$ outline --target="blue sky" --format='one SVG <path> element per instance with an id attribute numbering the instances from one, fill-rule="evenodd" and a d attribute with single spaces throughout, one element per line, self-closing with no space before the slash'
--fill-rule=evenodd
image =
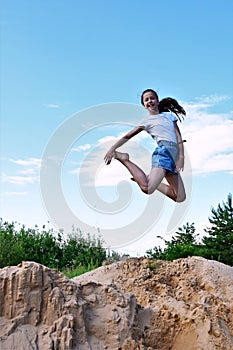
<path id="1" fill-rule="evenodd" d="M 173 215 L 178 215 L 177 226 L 193 221 L 198 229 L 207 224 L 210 208 L 225 200 L 232 189 L 233 162 L 232 139 L 233 86 L 232 1 L 157 1 L 146 3 L 139 1 L 85 1 L 73 0 L 30 1 L 2 0 L 1 5 L 1 216 L 4 220 L 16 221 L 29 226 L 45 224 L 50 220 L 50 225 L 61 225 L 51 213 L 50 204 L 45 203 L 41 182 L 41 173 L 46 174 L 45 155 L 53 141 L 62 148 L 60 156 L 61 173 L 57 174 L 66 203 L 73 215 L 89 226 L 98 227 L 102 230 L 113 228 L 111 235 L 117 236 L 117 229 L 122 232 L 122 237 L 129 235 L 128 241 L 121 238 L 117 241 L 124 251 L 140 254 L 155 245 L 155 236 L 172 232 L 168 227 Z M 139 120 L 144 112 L 139 102 L 141 92 L 149 86 L 157 90 L 160 97 L 173 96 L 187 109 L 187 117 L 180 127 L 184 138 L 188 140 L 186 147 L 187 166 L 183 176 L 187 184 L 189 197 L 178 209 L 174 204 L 156 194 L 149 201 L 129 180 L 128 174 L 115 161 L 107 168 L 102 159 L 110 144 Z M 143 134 L 125 147 L 144 168 L 149 167 L 150 153 L 153 149 L 152 141 Z M 148 202 L 157 212 L 150 228 L 141 219 L 141 227 L 135 218 L 147 211 Z M 59 196 L 54 192 L 51 201 L 59 205 Z M 117 184 L 123 180 L 121 193 L 117 193 Z M 135 227 L 135 221 L 140 233 L 130 235 Z M 108 210 L 108 203 L 113 203 L 114 211 Z M 76 129 L 69 128 L 73 121 Z M 85 117 L 90 121 L 85 125 Z M 97 202 L 101 209 L 96 208 Z"/>

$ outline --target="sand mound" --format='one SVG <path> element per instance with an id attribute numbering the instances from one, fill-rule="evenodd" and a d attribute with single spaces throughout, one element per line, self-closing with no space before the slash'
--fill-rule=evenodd
<path id="1" fill-rule="evenodd" d="M 100 350 L 104 349 L 115 350 L 196 350 L 233 349 L 233 268 L 217 262 L 197 257 L 193 257 L 172 262 L 154 261 L 143 258 L 132 258 L 100 268 L 70 280 L 57 271 L 33 262 L 25 262 L 15 267 L 7 267 L 0 270 L 0 350 L 26 349 L 53 350 Z"/>

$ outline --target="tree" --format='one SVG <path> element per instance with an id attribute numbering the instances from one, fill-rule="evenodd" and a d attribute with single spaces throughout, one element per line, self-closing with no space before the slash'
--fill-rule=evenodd
<path id="1" fill-rule="evenodd" d="M 146 251 L 147 256 L 153 258 L 153 259 L 172 260 L 179 258 L 184 258 L 190 256 L 195 255 L 197 245 L 196 238 L 194 223 L 191 224 L 187 223 L 181 227 L 179 227 L 177 231 L 170 241 L 165 240 L 162 236 L 157 236 L 164 241 L 165 247 L 163 251 L 161 247 L 155 247 L 151 250 Z"/>
<path id="2" fill-rule="evenodd" d="M 211 208 L 212 215 L 209 220 L 211 227 L 204 230 L 209 235 L 203 237 L 203 242 L 206 248 L 207 248 L 205 257 L 219 261 L 229 265 L 233 265 L 233 214 L 232 199 L 232 195 L 230 192 L 226 202 L 221 203 L 223 204 L 218 204 L 217 209 Z"/>
<path id="3" fill-rule="evenodd" d="M 195 228 L 194 223 L 189 224 L 187 221 L 186 225 L 182 225 L 184 226 L 178 228 L 178 231 L 174 234 L 176 234 L 173 238 L 172 236 L 172 241 L 168 243 L 171 243 L 175 245 L 177 244 L 186 245 L 192 245 L 196 243 L 196 240 L 197 234 L 195 234 Z"/>

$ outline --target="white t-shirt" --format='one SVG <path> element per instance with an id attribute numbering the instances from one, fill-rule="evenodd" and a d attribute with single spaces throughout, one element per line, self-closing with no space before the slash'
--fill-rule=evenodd
<path id="1" fill-rule="evenodd" d="M 157 142 L 161 140 L 171 141 L 176 143 L 177 141 L 174 124 L 178 119 L 176 115 L 170 112 L 162 112 L 162 113 L 154 115 L 149 115 L 142 119 L 139 125 L 144 127 L 145 131 L 147 131 L 152 137 Z"/>

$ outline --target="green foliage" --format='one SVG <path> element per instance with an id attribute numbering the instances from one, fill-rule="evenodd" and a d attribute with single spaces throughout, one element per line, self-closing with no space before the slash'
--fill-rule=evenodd
<path id="1" fill-rule="evenodd" d="M 15 234 L 14 226 L 13 222 L 12 224 L 6 222 L 4 223 L 3 224 L 1 219 L 0 224 L 0 268 L 9 265 L 15 265 L 19 262 L 21 254 L 20 250 L 17 245 L 17 238 Z"/>
<path id="2" fill-rule="evenodd" d="M 158 260 L 173 260 L 179 258 L 184 258 L 190 256 L 201 256 L 209 259 L 213 259 L 229 265 L 233 265 L 233 218 L 232 195 L 229 194 L 226 202 L 218 205 L 217 209 L 211 208 L 212 215 L 209 220 L 211 227 L 204 230 L 209 236 L 204 236 L 201 243 L 198 243 L 197 238 L 198 234 L 195 234 L 195 230 L 194 223 L 190 224 L 188 223 L 179 228 L 175 235 L 170 241 L 167 241 L 161 237 L 165 244 L 165 248 L 163 250 L 160 246 L 146 251 L 147 257 L 149 257 Z"/>
<path id="3" fill-rule="evenodd" d="M 44 226 L 41 232 L 38 227 L 26 229 L 25 226 L 20 226 L 17 230 L 16 223 L 3 222 L 0 218 L 0 268 L 7 266 L 14 266 L 23 261 L 34 261 L 49 267 L 58 269 L 71 278 L 75 276 L 101 266 L 103 261 L 111 262 L 123 259 L 117 252 L 113 252 L 111 256 L 107 257 L 106 251 L 102 246 L 102 242 L 100 238 L 92 237 L 90 235 L 84 236 L 82 232 L 78 229 L 73 229 L 72 233 L 65 239 L 62 232 L 55 232 L 51 229 L 46 230 Z M 147 257 L 157 260 L 172 260 L 196 255 L 211 259 L 217 260 L 226 264 L 233 265 L 233 218 L 232 195 L 229 194 L 226 202 L 218 205 L 217 209 L 211 208 L 212 215 L 209 218 L 210 228 L 204 229 L 208 236 L 204 236 L 200 244 L 197 240 L 198 234 L 195 233 L 194 223 L 181 226 L 169 242 L 161 237 L 164 242 L 166 248 L 156 247 L 146 251 Z M 148 267 L 153 270 L 158 266 L 153 264 Z"/>
<path id="4" fill-rule="evenodd" d="M 0 267 L 20 264 L 21 261 L 34 261 L 50 267 L 60 267 L 59 264 L 62 253 L 60 245 L 61 241 L 61 235 L 55 236 L 53 230 L 46 231 L 44 226 L 41 233 L 36 225 L 34 229 L 30 228 L 26 229 L 24 225 L 17 230 L 14 223 L 3 222 L 1 218 L 0 223 Z"/>
<path id="5" fill-rule="evenodd" d="M 126 259 L 129 258 L 129 254 L 121 254 L 116 251 L 110 251 L 108 255 L 105 262 L 106 265 L 111 264 L 115 262 L 121 261 Z"/>
<path id="6" fill-rule="evenodd" d="M 207 247 L 205 257 L 211 259 L 217 260 L 222 262 L 226 264 L 233 265 L 233 217 L 232 196 L 233 195 L 229 194 L 225 203 L 218 204 L 217 209 L 211 208 L 212 215 L 209 220 L 211 227 L 204 230 L 208 235 L 203 238 L 203 244 Z"/>
<path id="7" fill-rule="evenodd" d="M 89 233 L 86 238 L 84 236 L 80 229 L 73 229 L 73 233 L 68 236 L 68 239 L 63 246 L 62 266 L 69 268 L 69 267 L 74 266 L 79 266 L 81 265 L 88 269 L 90 265 L 97 267 L 100 266 L 106 258 L 106 250 L 102 247 L 102 243 L 100 239 L 101 238 L 91 237 Z"/>
<path id="8" fill-rule="evenodd" d="M 162 264 L 157 262 L 151 263 L 153 262 L 148 262 L 148 267 L 151 271 L 156 272 L 156 269 L 157 271 Z"/>
<path id="9" fill-rule="evenodd" d="M 159 246 L 160 247 L 155 247 L 151 250 L 146 251 L 147 256 L 154 259 L 163 260 L 168 260 L 170 261 L 179 258 L 183 258 L 194 255 L 196 248 L 197 243 L 196 240 L 195 230 L 194 223 L 191 224 L 187 223 L 178 229 L 178 230 L 172 238 L 171 241 L 168 241 L 159 236 L 157 237 L 162 239 L 165 244 L 165 248 L 163 249 Z"/>
<path id="10" fill-rule="evenodd" d="M 83 274 L 92 270 L 96 268 L 96 266 L 91 264 L 87 267 L 81 265 L 76 267 L 74 267 L 66 268 L 62 269 L 62 273 L 67 277 L 71 279 L 72 278 Z"/>
<path id="11" fill-rule="evenodd" d="M 7 266 L 14 266 L 24 261 L 34 261 L 42 264 L 48 267 L 60 269 L 60 270 L 69 268 L 70 270 L 77 268 L 86 270 L 100 266 L 106 258 L 106 250 L 102 247 L 100 238 L 91 237 L 89 234 L 86 239 L 80 230 L 74 230 L 68 237 L 68 239 L 64 239 L 62 232 L 55 232 L 51 229 L 45 231 L 45 225 L 41 232 L 36 225 L 34 229 L 30 228 L 26 229 L 24 225 L 18 229 L 16 227 L 16 223 L 3 222 L 0 218 L 0 268 Z"/>
<path id="12" fill-rule="evenodd" d="M 172 237 L 172 241 L 168 243 L 174 244 L 187 245 L 192 245 L 196 243 L 196 239 L 198 235 L 195 234 L 195 230 L 194 223 L 191 224 L 187 223 L 181 227 L 179 227 L 175 237 Z"/>

